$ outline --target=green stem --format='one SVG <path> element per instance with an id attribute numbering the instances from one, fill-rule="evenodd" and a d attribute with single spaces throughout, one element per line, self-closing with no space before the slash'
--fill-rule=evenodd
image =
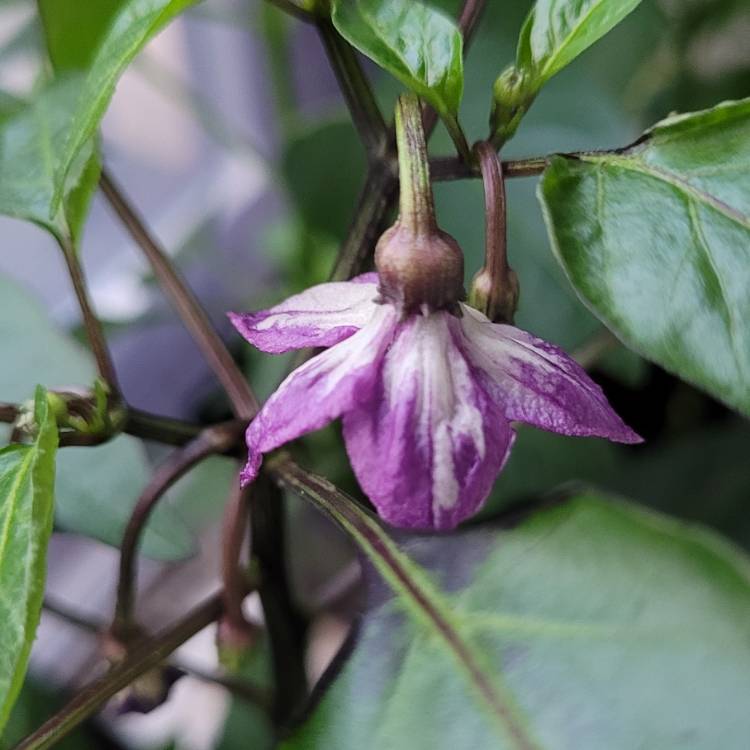
<path id="1" fill-rule="evenodd" d="M 396 108 L 395 124 L 398 155 L 400 191 L 399 196 L 399 224 L 425 236 L 436 227 L 433 196 L 430 178 L 426 142 L 422 119 L 422 110 L 418 99 L 413 93 L 400 96 Z"/>
<path id="2" fill-rule="evenodd" d="M 443 120 L 447 130 L 456 147 L 460 160 L 467 164 L 471 164 L 471 152 L 466 137 L 460 124 L 456 117 L 444 115 Z"/>

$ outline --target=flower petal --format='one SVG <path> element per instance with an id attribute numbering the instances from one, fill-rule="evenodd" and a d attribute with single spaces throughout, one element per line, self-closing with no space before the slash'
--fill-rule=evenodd
<path id="1" fill-rule="evenodd" d="M 622 421 L 609 404 L 602 390 L 571 357 L 559 348 L 513 326 L 492 323 L 472 310 L 460 320 L 468 352 L 473 365 L 485 372 L 488 390 L 495 401 L 505 409 L 508 420 L 528 423 L 549 431 L 578 436 L 597 436 L 624 443 L 643 442 L 641 438 Z"/>
<path id="2" fill-rule="evenodd" d="M 326 347 L 331 346 L 351 336 L 371 319 L 377 307 L 373 300 L 377 297 L 377 273 L 367 273 L 347 282 L 336 282 L 320 284 L 289 298 L 273 308 L 253 313 L 228 313 L 229 318 L 241 335 L 260 350 L 270 353 L 280 353 L 295 349 L 310 347 Z"/>
<path id="3" fill-rule="evenodd" d="M 291 373 L 268 400 L 250 424 L 246 432 L 248 460 L 241 477 L 244 485 L 254 480 L 260 467 L 262 455 L 302 435 L 321 428 L 347 410 L 354 408 L 361 400 L 370 400 L 384 352 L 392 338 L 396 323 L 396 312 L 390 305 L 378 306 L 372 322 L 344 341 L 319 354 Z"/>
<path id="4" fill-rule="evenodd" d="M 414 529 L 450 529 L 475 512 L 486 497 L 510 450 L 514 434 L 507 420 L 481 386 L 457 343 L 460 332 L 457 321 L 445 312 L 424 316 L 414 316 L 401 323 L 395 338 L 386 355 L 371 403 L 364 403 L 344 415 L 344 436 L 352 465 L 363 489 L 373 502 L 382 518 L 395 526 Z"/>

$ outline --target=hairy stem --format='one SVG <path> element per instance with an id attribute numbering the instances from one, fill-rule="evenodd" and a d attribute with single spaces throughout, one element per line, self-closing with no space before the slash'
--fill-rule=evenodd
<path id="1" fill-rule="evenodd" d="M 145 639 L 135 646 L 125 659 L 78 693 L 60 710 L 51 717 L 38 729 L 15 746 L 14 750 L 43 750 L 54 746 L 84 721 L 102 707 L 107 701 L 142 675 L 157 666 L 182 644 L 216 620 L 222 612 L 222 595 L 220 591 L 208 599 L 175 624 L 154 637 Z"/>
<path id="2" fill-rule="evenodd" d="M 115 611 L 111 630 L 116 637 L 126 639 L 135 627 L 134 610 L 137 548 L 143 530 L 153 510 L 166 491 L 192 468 L 207 457 L 227 450 L 238 438 L 237 424 L 234 422 L 206 429 L 183 447 L 174 452 L 157 470 L 139 499 L 131 515 L 122 540 L 119 573 Z"/>
<path id="3" fill-rule="evenodd" d="M 100 183 L 103 193 L 133 239 L 147 257 L 160 284 L 199 347 L 229 397 L 234 412 L 238 417 L 251 418 L 257 412 L 259 404 L 244 376 L 208 317 L 197 298 L 180 275 L 167 255 L 151 235 L 140 218 L 109 175 L 103 170 Z"/>
<path id="4" fill-rule="evenodd" d="M 89 296 L 83 270 L 73 243 L 69 241 L 62 241 L 61 248 L 82 316 L 87 338 L 96 362 L 98 372 L 109 388 L 112 398 L 117 402 L 120 397 L 120 391 L 116 371 L 106 341 L 101 324 L 93 310 Z"/>
<path id="5" fill-rule="evenodd" d="M 384 150 L 389 133 L 368 81 L 352 47 L 337 32 L 330 20 L 322 18 L 317 23 L 319 34 L 347 105 L 353 122 L 357 130 L 371 160 L 378 158 Z"/>

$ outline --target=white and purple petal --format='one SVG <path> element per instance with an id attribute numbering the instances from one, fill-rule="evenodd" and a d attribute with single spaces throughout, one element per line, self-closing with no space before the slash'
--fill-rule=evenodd
<path id="1" fill-rule="evenodd" d="M 624 443 L 637 443 L 643 440 L 622 421 L 609 404 L 602 390 L 572 358 L 559 348 L 513 326 L 492 323 L 476 311 L 466 308 L 461 323 L 467 352 L 473 364 L 483 372 L 487 390 L 509 420 L 527 423 L 549 431 L 575 436 L 597 436 Z"/>
<path id="2" fill-rule="evenodd" d="M 377 273 L 367 273 L 347 282 L 335 282 L 320 284 L 289 298 L 275 307 L 252 313 L 227 313 L 238 332 L 259 350 L 270 353 L 278 353 L 309 347 L 330 347 L 351 336 L 371 320 L 377 307 L 374 301 L 377 296 Z"/>
<path id="3" fill-rule="evenodd" d="M 397 314 L 391 306 L 383 305 L 377 307 L 370 323 L 349 338 L 319 354 L 291 373 L 268 400 L 250 424 L 246 432 L 248 460 L 241 477 L 244 485 L 254 480 L 260 467 L 262 455 L 302 435 L 321 428 L 347 411 L 355 409 L 363 402 L 371 402 L 381 362 L 395 330 Z"/>
<path id="4" fill-rule="evenodd" d="M 353 468 L 362 487 L 384 520 L 398 527 L 416 529 L 450 529 L 474 513 L 485 499 L 510 450 L 515 435 L 502 412 L 488 395 L 459 347 L 461 334 L 458 321 L 447 313 L 436 313 L 426 316 L 412 316 L 399 323 L 397 333 L 384 359 L 371 402 L 364 402 L 344 414 L 344 436 Z"/>

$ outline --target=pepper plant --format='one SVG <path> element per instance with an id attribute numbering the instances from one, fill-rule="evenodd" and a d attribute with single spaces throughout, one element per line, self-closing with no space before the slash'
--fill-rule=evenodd
<path id="1" fill-rule="evenodd" d="M 468 74 L 472 39 L 494 17 L 506 22 L 514 13 L 479 0 L 440 4 L 410 0 L 275 0 L 263 9 L 270 45 L 281 45 L 274 24 L 301 24 L 317 32 L 347 106 L 367 171 L 327 279 L 316 278 L 313 227 L 262 311 L 227 313 L 252 350 L 222 337 L 176 266 L 103 163 L 98 129 L 120 76 L 145 44 L 172 19 L 212 0 L 122 0 L 76 5 L 40 0 L 35 7 L 48 65 L 28 100 L 4 99 L 0 131 L 0 213 L 33 222 L 51 235 L 62 254 L 98 375 L 93 383 L 29 382 L 26 401 L 0 403 L 0 418 L 11 426 L 9 445 L 0 451 L 0 733 L 33 675 L 27 668 L 43 606 L 66 617 L 45 598 L 46 553 L 55 524 L 120 548 L 117 593 L 108 622 L 91 624 L 68 612 L 68 619 L 99 631 L 104 670 L 26 732 L 6 734 L 6 745 L 30 750 L 71 742 L 113 698 L 122 712 L 155 710 L 182 676 L 168 660 L 179 645 L 213 625 L 223 672 L 212 677 L 249 706 L 253 731 L 230 746 L 304 748 L 745 748 L 750 732 L 750 564 L 741 546 L 750 540 L 742 502 L 734 517 L 711 514 L 750 489 L 746 463 L 750 395 L 750 99 L 734 98 L 664 115 L 631 142 L 559 152 L 551 142 L 539 156 L 508 157 L 556 76 L 609 42 L 609 32 L 646 10 L 647 0 L 535 0 L 519 30 L 515 62 L 497 69 L 481 91 L 486 125 L 480 133 L 466 127 L 464 90 L 481 90 Z M 143 411 L 130 404 L 88 289 L 79 247 L 91 200 L 97 189 L 147 260 L 157 281 L 214 373 L 227 404 L 227 412 L 195 424 Z M 136 564 L 170 489 L 218 455 L 233 464 L 230 494 L 204 500 L 223 510 L 217 593 L 157 633 L 137 615 Z M 326 517 L 358 552 L 350 635 L 322 677 L 312 679 L 306 664 L 326 602 L 312 608 L 289 579 L 290 566 L 316 566 L 316 525 L 306 524 L 299 549 L 287 540 L 290 502 Z M 96 529 L 55 476 L 58 457 L 110 448 L 126 463 L 124 437 L 171 446 L 122 522 Z M 511 181 L 536 184 L 538 226 L 545 224 L 549 241 L 544 262 L 524 257 L 513 220 Z M 265 401 L 255 394 L 258 363 L 294 349 L 298 354 Z M 669 420 L 654 415 L 676 393 L 671 415 L 722 437 L 676 448 Z M 290 191 L 302 205 L 314 205 L 338 159 L 332 140 L 320 185 Z M 108 493 L 109 478 L 83 474 L 110 514 L 121 499 Z M 483 220 L 479 233 L 459 231 L 469 204 Z M 574 342 L 565 322 L 576 318 L 590 329 L 585 341 Z M 250 621 L 243 603 L 257 594 L 263 622 Z M 179 549 L 179 532 L 163 519 L 164 535 Z M 22 338 L 31 312 L 7 335 Z M 341 430 L 310 436 L 340 418 Z M 65 349 L 50 333 L 49 355 Z M 427 150 L 437 126 L 442 148 Z M 494 23 L 480 52 L 492 48 Z"/>

